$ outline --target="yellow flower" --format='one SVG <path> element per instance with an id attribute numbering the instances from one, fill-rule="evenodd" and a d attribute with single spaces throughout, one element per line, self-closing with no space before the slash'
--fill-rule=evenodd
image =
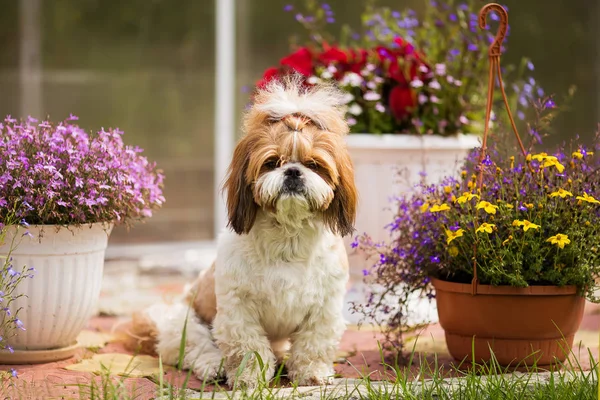
<path id="1" fill-rule="evenodd" d="M 513 209 L 515 207 L 511 204 L 507 203 L 505 206 L 509 209 Z"/>
<path id="2" fill-rule="evenodd" d="M 451 246 L 448 248 L 448 252 L 451 257 L 456 257 L 458 255 L 459 251 L 457 247 L 455 246 Z"/>
<path id="3" fill-rule="evenodd" d="M 473 189 L 475 185 L 475 183 L 471 181 L 469 181 L 467 185 L 467 186 L 469 189 Z"/>
<path id="4" fill-rule="evenodd" d="M 556 244 L 559 248 L 563 249 L 565 246 L 571 242 L 567 235 L 562 234 L 558 234 L 554 236 L 553 236 L 546 240 L 552 244 Z"/>
<path id="5" fill-rule="evenodd" d="M 463 178 L 466 177 L 467 173 L 467 171 L 463 170 L 462 172 L 461 170 L 461 175 Z"/>
<path id="6" fill-rule="evenodd" d="M 516 157 L 512 156 L 510 158 L 510 168 L 513 169 L 514 169 L 514 164 L 515 158 Z"/>
<path id="7" fill-rule="evenodd" d="M 526 159 L 526 161 L 530 162 L 532 160 L 532 156 L 531 154 L 527 154 Z"/>
<path id="8" fill-rule="evenodd" d="M 531 155 L 531 159 L 539 161 L 543 161 L 548 157 L 547 153 L 543 152 L 542 153 L 536 154 L 532 156 Z"/>
<path id="9" fill-rule="evenodd" d="M 431 207 L 430 212 L 434 213 L 435 212 L 439 212 L 443 211 L 450 210 L 450 207 L 446 204 L 445 203 L 440 205 L 435 205 Z"/>
<path id="10" fill-rule="evenodd" d="M 474 198 L 479 198 L 479 195 L 467 192 L 464 192 L 456 201 L 460 204 L 467 202 Z"/>
<path id="11" fill-rule="evenodd" d="M 428 209 L 430 205 L 428 202 L 425 202 L 424 204 L 420 206 L 420 211 L 422 212 L 426 212 Z"/>
<path id="12" fill-rule="evenodd" d="M 544 168 L 552 166 L 555 166 L 560 174 L 561 173 L 563 172 L 565 167 L 561 163 L 557 161 L 555 157 L 553 158 L 555 159 L 546 159 L 546 160 L 543 165 Z"/>
<path id="13" fill-rule="evenodd" d="M 535 206 L 531 203 L 527 203 L 523 204 L 529 209 L 535 208 L 533 207 Z"/>
<path id="14" fill-rule="evenodd" d="M 591 196 L 586 193 L 584 193 L 583 196 L 577 196 L 576 199 L 581 201 L 585 201 L 589 203 L 596 204 L 600 204 L 600 201 Z"/>
<path id="15" fill-rule="evenodd" d="M 452 191 L 452 187 L 448 186 L 446 186 L 444 187 L 444 191 L 446 194 L 450 194 Z"/>
<path id="16" fill-rule="evenodd" d="M 486 201 L 481 201 L 477 203 L 476 209 L 481 209 L 483 208 L 486 213 L 491 214 L 496 214 L 496 210 L 498 209 L 498 206 L 492 204 Z"/>
<path id="17" fill-rule="evenodd" d="M 574 158 L 581 159 L 584 157 L 582 153 L 578 150 L 578 151 L 572 153 L 572 157 Z"/>
<path id="18" fill-rule="evenodd" d="M 495 226 L 495 224 L 482 223 L 479 228 L 478 227 L 476 231 L 477 233 L 481 232 L 492 233 L 493 229 Z"/>
<path id="19" fill-rule="evenodd" d="M 505 239 L 502 243 L 503 246 L 509 243 L 513 238 L 512 234 L 511 236 L 510 234 L 509 236 L 506 240 Z"/>
<path id="20" fill-rule="evenodd" d="M 447 244 L 449 244 L 455 239 L 463 236 L 464 231 L 463 229 L 459 229 L 456 231 L 445 230 L 445 231 L 447 238 Z"/>
<path id="21" fill-rule="evenodd" d="M 550 194 L 550 197 L 555 197 L 560 196 L 558 197 L 564 198 L 567 196 L 573 196 L 573 194 L 572 193 L 561 188 L 560 189 Z"/>
<path id="22" fill-rule="evenodd" d="M 524 231 L 528 231 L 530 229 L 539 229 L 540 227 L 540 225 L 535 224 L 527 220 L 514 220 L 512 224 L 514 226 L 522 226 Z"/>

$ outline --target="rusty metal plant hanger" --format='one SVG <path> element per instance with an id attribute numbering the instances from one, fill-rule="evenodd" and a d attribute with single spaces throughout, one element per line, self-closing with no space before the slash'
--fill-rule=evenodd
<path id="1" fill-rule="evenodd" d="M 483 163 L 485 159 L 490 120 L 493 103 L 494 89 L 495 85 L 494 78 L 496 74 L 508 116 L 519 145 L 524 157 L 526 157 L 527 153 L 520 137 L 513 117 L 510 108 L 508 100 L 506 95 L 501 73 L 500 60 L 502 45 L 507 33 L 508 27 L 508 13 L 504 7 L 496 3 L 491 3 L 482 7 L 479 13 L 479 25 L 480 29 L 485 30 L 487 25 L 486 23 L 487 15 L 492 12 L 496 12 L 499 16 L 499 26 L 494 40 L 489 47 L 488 55 L 490 63 L 489 69 L 488 92 L 484 130 L 481 149 L 478 164 L 479 171 L 476 188 L 481 188 L 483 180 Z M 472 285 L 472 294 L 477 295 L 478 278 L 477 275 L 477 259 L 476 255 L 477 245 L 475 240 L 474 249 L 473 274 Z"/>

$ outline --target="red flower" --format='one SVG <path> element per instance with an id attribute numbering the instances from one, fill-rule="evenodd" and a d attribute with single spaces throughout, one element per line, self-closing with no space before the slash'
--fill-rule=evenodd
<path id="1" fill-rule="evenodd" d="M 280 63 L 281 65 L 290 67 L 304 76 L 308 76 L 312 75 L 313 71 L 313 64 L 312 55 L 309 49 L 302 47 L 295 52 L 281 59 Z"/>
<path id="2" fill-rule="evenodd" d="M 318 58 L 320 62 L 326 65 L 333 63 L 342 64 L 346 64 L 348 61 L 348 55 L 343 51 L 336 47 L 328 47 L 324 52 L 320 54 Z"/>
<path id="3" fill-rule="evenodd" d="M 350 52 L 350 56 L 351 60 L 348 70 L 355 73 L 359 73 L 365 66 L 367 62 L 368 56 L 368 51 L 364 49 L 355 50 L 353 48 Z"/>
<path id="4" fill-rule="evenodd" d="M 417 104 L 414 91 L 410 88 L 404 85 L 396 85 L 391 91 L 389 97 L 389 107 L 395 117 L 400 120 L 404 119 L 410 114 L 412 110 Z"/>
<path id="5" fill-rule="evenodd" d="M 256 85 L 260 88 L 264 88 L 268 83 L 274 79 L 277 79 L 279 76 L 279 72 L 278 68 L 272 67 L 267 69 L 264 73 L 262 79 Z"/>

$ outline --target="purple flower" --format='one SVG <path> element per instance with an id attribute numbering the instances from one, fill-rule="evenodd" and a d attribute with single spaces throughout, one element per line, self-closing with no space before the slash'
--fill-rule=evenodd
<path id="1" fill-rule="evenodd" d="M 555 108 L 556 106 L 555 102 L 551 99 L 550 99 L 546 101 L 544 105 L 546 109 L 547 108 Z"/>
<path id="2" fill-rule="evenodd" d="M 22 226 L 45 224 L 67 225 L 85 223 L 114 221 L 117 214 L 122 222 L 150 215 L 153 210 L 161 207 L 164 200 L 162 193 L 163 175 L 156 169 L 156 165 L 141 155 L 142 149 L 125 145 L 122 138 L 123 132 L 117 129 L 103 130 L 90 134 L 70 122 L 77 118 L 72 115 L 59 125 L 46 121 L 40 124 L 30 120 L 19 124 L 10 117 L 0 127 L 0 161 L 0 220 L 6 219 L 9 212 L 8 205 L 17 204 L 17 216 Z"/>
<path id="3" fill-rule="evenodd" d="M 469 51 L 478 51 L 479 47 L 475 44 L 473 43 L 469 43 L 468 48 Z"/>
<path id="4" fill-rule="evenodd" d="M 449 52 L 449 54 L 453 57 L 455 57 L 459 55 L 460 54 L 460 50 L 458 49 L 451 49 Z"/>
<path id="5" fill-rule="evenodd" d="M 500 18 L 499 17 L 497 13 L 493 11 L 489 14 L 491 20 L 495 21 L 499 21 Z"/>
<path id="6" fill-rule="evenodd" d="M 517 111 L 517 115 L 520 120 L 524 120 L 525 119 L 525 115 L 522 111 L 518 110 L 520 111 Z"/>
<path id="7" fill-rule="evenodd" d="M 366 269 L 364 269 L 362 270 L 363 276 L 367 276 L 369 275 L 369 271 Z"/>
<path id="8" fill-rule="evenodd" d="M 527 69 L 531 71 L 532 71 L 536 68 L 534 68 L 534 64 L 530 61 L 528 61 L 526 65 L 527 65 Z"/>
<path id="9" fill-rule="evenodd" d="M 320 6 L 325 10 L 331 10 L 331 8 L 329 4 L 325 3 L 324 3 Z"/>
<path id="10" fill-rule="evenodd" d="M 18 374 L 16 370 L 12 368 L 9 370 L 12 376 L 12 377 L 17 378 L 18 376 Z M 12 351 L 11 352 L 12 354 Z"/>
<path id="11" fill-rule="evenodd" d="M 293 10 L 294 9 L 293 5 L 287 4 L 289 5 L 285 5 L 283 8 L 284 11 L 289 12 Z"/>
<path id="12" fill-rule="evenodd" d="M 440 258 L 437 256 L 431 256 L 430 259 L 431 262 L 434 263 L 438 263 L 440 262 Z"/>
<path id="13" fill-rule="evenodd" d="M 21 330 L 24 331 L 26 330 L 21 320 L 17 318 L 16 317 L 14 322 L 16 327 Z"/>
<path id="14" fill-rule="evenodd" d="M 335 23 L 335 18 L 333 17 L 327 17 L 326 20 L 327 23 Z"/>
<path id="15" fill-rule="evenodd" d="M 8 345 L 7 347 L 6 345 L 6 351 L 7 349 L 10 353 L 14 353 L 14 348 L 13 350 L 12 346 Z"/>
<path id="16" fill-rule="evenodd" d="M 458 19 L 456 14 L 453 13 L 449 15 L 449 20 L 453 22 L 456 22 Z"/>
<path id="17" fill-rule="evenodd" d="M 401 13 L 397 11 L 393 11 L 392 14 L 392 16 L 396 19 L 402 18 L 401 17 Z"/>

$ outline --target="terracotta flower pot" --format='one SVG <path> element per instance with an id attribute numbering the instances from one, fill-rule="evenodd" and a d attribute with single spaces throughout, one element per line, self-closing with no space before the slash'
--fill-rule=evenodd
<path id="1" fill-rule="evenodd" d="M 578 295 L 575 286 L 558 287 L 554 286 L 534 286 L 523 288 L 505 286 L 477 285 L 477 295 L 472 295 L 472 285 L 455 283 L 433 279 L 440 324 L 445 331 L 446 342 L 450 353 L 455 359 L 469 361 L 473 360 L 473 347 L 476 362 L 489 361 L 491 357 L 490 347 L 500 365 L 506 366 L 519 364 L 545 366 L 557 361 L 564 361 L 573 344 L 574 336 L 580 325 L 583 315 L 585 299 Z"/>

